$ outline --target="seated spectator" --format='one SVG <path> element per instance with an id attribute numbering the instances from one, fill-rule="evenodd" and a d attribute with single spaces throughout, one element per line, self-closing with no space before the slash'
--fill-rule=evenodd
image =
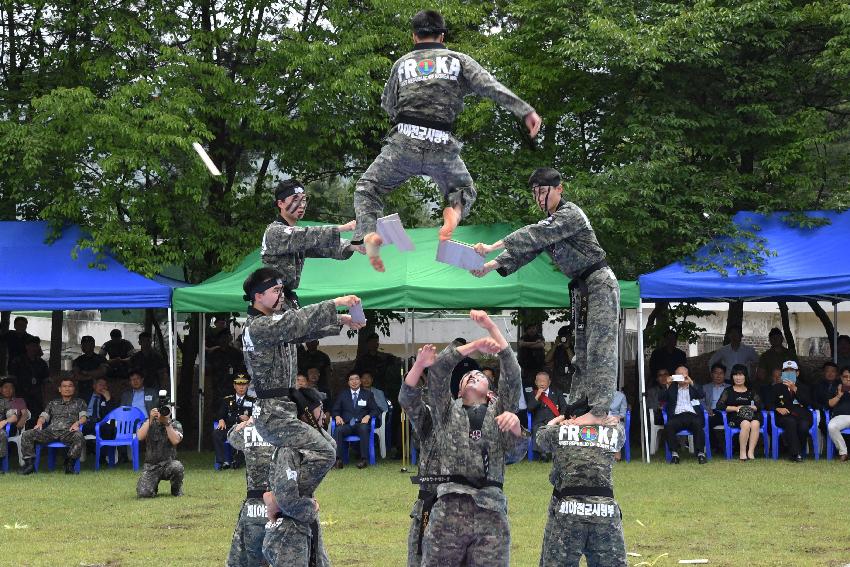
<path id="1" fill-rule="evenodd" d="M 15 378 L 15 385 L 18 396 L 24 399 L 32 417 L 37 416 L 43 407 L 43 385 L 49 381 L 50 377 L 49 369 L 46 361 L 42 359 L 40 341 L 38 337 L 29 336 L 25 341 L 25 350 L 24 355 L 11 360 L 9 366 L 9 376 Z"/>
<path id="2" fill-rule="evenodd" d="M 301 389 L 309 387 L 309 384 L 306 376 L 299 372 L 296 376 L 296 388 Z"/>
<path id="3" fill-rule="evenodd" d="M 573 370 L 571 362 L 574 355 L 573 347 L 574 339 L 571 325 L 565 325 L 559 328 L 556 339 L 553 346 L 547 353 L 545 359 L 545 365 L 549 372 L 552 379 L 552 383 L 555 388 L 563 392 L 569 392 L 571 385 Z"/>
<path id="4" fill-rule="evenodd" d="M 665 368 L 661 368 L 657 371 L 656 378 L 656 384 L 648 388 L 645 393 L 647 411 L 653 413 L 655 425 L 663 425 L 662 409 L 665 403 L 665 394 L 670 384 L 671 373 Z"/>
<path id="5" fill-rule="evenodd" d="M 771 372 L 773 368 L 781 367 L 784 361 L 791 360 L 797 361 L 796 355 L 790 349 L 784 346 L 784 339 L 782 331 L 776 326 L 769 331 L 768 337 L 770 348 L 760 355 L 758 363 L 758 372 L 756 382 L 758 386 L 768 384 L 771 376 Z"/>
<path id="6" fill-rule="evenodd" d="M 172 421 L 170 415 L 161 415 L 158 408 L 154 407 L 150 410 L 149 419 L 145 421 L 137 431 L 137 437 L 139 441 L 145 441 L 145 454 L 142 472 L 137 484 L 137 497 L 142 498 L 148 498 L 157 496 L 159 482 L 163 480 L 170 480 L 172 496 L 182 496 L 182 489 L 184 474 L 184 465 L 177 459 L 176 446 L 183 440 L 183 429 L 179 421 Z"/>
<path id="7" fill-rule="evenodd" d="M 238 468 L 244 460 L 244 455 L 239 451 L 233 451 L 233 461 L 227 461 L 225 443 L 229 429 L 238 423 L 248 421 L 252 414 L 255 398 L 247 395 L 250 379 L 246 373 L 240 373 L 232 378 L 232 386 L 234 393 L 223 397 L 216 414 L 217 426 L 213 433 L 213 441 L 216 458 L 220 470 L 225 470 L 231 468 Z"/>
<path id="8" fill-rule="evenodd" d="M 526 405 L 532 416 L 531 426 L 532 430 L 532 446 L 536 456 L 543 461 L 551 461 L 551 454 L 539 452 L 536 442 L 536 434 L 539 428 L 561 414 L 561 410 L 565 400 L 563 393 L 551 386 L 551 381 L 549 373 L 545 371 L 541 371 L 536 374 L 534 387 L 525 388 L 525 399 Z"/>
<path id="9" fill-rule="evenodd" d="M 17 430 L 24 429 L 26 423 L 30 418 L 30 412 L 23 398 L 16 397 L 15 381 L 9 377 L 0 380 L 0 396 L 7 401 L 10 407 L 16 410 L 16 414 L 17 418 L 12 433 L 13 437 L 17 432 Z"/>
<path id="10" fill-rule="evenodd" d="M 459 384 L 463 375 L 472 370 L 480 370 L 479 364 L 473 359 L 469 357 L 464 357 L 455 367 L 452 372 L 450 387 L 452 393 L 452 397 L 456 398 L 458 394 Z M 465 338 L 459 337 L 452 342 L 452 345 L 456 348 L 465 345 L 467 342 Z"/>
<path id="11" fill-rule="evenodd" d="M 370 391 L 373 395 L 377 406 L 381 413 L 385 412 L 389 410 L 389 404 L 383 391 L 377 388 L 373 387 L 373 378 L 370 372 L 363 372 L 361 375 L 361 387 L 366 390 Z"/>
<path id="12" fill-rule="evenodd" d="M 318 391 L 329 391 L 329 381 L 332 374 L 332 364 L 329 356 L 324 352 L 318 349 L 319 345 L 319 340 L 306 341 L 303 348 L 298 348 L 298 365 L 299 371 L 306 373 L 308 368 L 314 367 L 319 371 Z"/>
<path id="13" fill-rule="evenodd" d="M 834 363 L 830 361 L 824 363 L 822 367 L 823 376 L 822 380 L 815 385 L 813 399 L 814 404 L 816 408 L 823 410 L 828 409 L 828 401 L 834 397 L 840 385 L 838 366 Z"/>
<path id="14" fill-rule="evenodd" d="M 342 453 L 345 443 L 344 438 L 351 435 L 358 435 L 360 442 L 360 460 L 356 467 L 362 469 L 368 465 L 370 434 L 370 418 L 379 416 L 379 411 L 372 393 L 362 388 L 360 376 L 357 372 L 350 372 L 348 378 L 348 388 L 338 395 L 331 412 L 332 417 L 335 421 L 334 437 L 337 444 L 337 458 L 335 466 L 339 469 L 343 468 Z"/>
<path id="15" fill-rule="evenodd" d="M 83 435 L 95 435 L 95 425 L 100 422 L 113 410 L 120 406 L 117 399 L 110 392 L 107 379 L 104 377 L 96 379 L 94 383 L 94 392 L 88 403 L 87 412 L 88 418 L 83 428 Z M 114 439 L 116 435 L 116 428 L 113 422 L 101 423 L 100 433 L 102 439 Z"/>
<path id="16" fill-rule="evenodd" d="M 802 462 L 802 444 L 805 440 L 812 425 L 813 416 L 809 410 L 811 403 L 808 389 L 798 381 L 799 371 L 797 363 L 793 361 L 787 361 L 782 365 L 781 382 L 771 385 L 771 396 L 768 402 L 769 406 L 774 409 L 776 425 L 784 430 L 783 438 L 788 446 L 791 460 L 795 462 Z"/>
<path id="17" fill-rule="evenodd" d="M 709 430 L 711 438 L 710 441 L 714 450 L 719 449 L 725 442 L 723 432 L 719 430 L 715 431 L 715 427 L 723 425 L 722 415 L 719 412 L 715 411 L 717 402 L 724 391 L 727 389 L 728 385 L 725 380 L 727 370 L 723 364 L 718 362 L 712 366 L 710 376 L 710 382 L 703 386 L 703 390 L 705 394 L 704 406 L 708 412 L 709 416 Z"/>
<path id="18" fill-rule="evenodd" d="M 107 377 L 112 380 L 127 380 L 130 360 L 135 349 L 130 341 L 123 338 L 120 329 L 113 329 L 110 333 L 110 340 L 104 343 L 101 348 L 101 355 L 107 358 L 108 368 Z"/>
<path id="19" fill-rule="evenodd" d="M 50 401 L 45 409 L 40 415 L 33 429 L 24 431 L 22 435 L 21 448 L 25 463 L 19 474 L 27 475 L 34 472 L 34 465 L 35 445 L 58 441 L 63 443 L 69 448 L 65 462 L 65 474 L 74 474 L 74 461 L 80 457 L 82 452 L 84 439 L 81 429 L 87 419 L 86 404 L 82 399 L 75 397 L 75 382 L 70 378 L 64 378 L 60 382 L 58 387 L 60 398 Z M 49 425 L 45 430 L 45 424 Z"/>
<path id="20" fill-rule="evenodd" d="M 838 451 L 840 461 L 844 462 L 848 460 L 848 452 L 846 443 L 842 435 L 841 431 L 846 428 L 850 427 L 850 367 L 843 367 L 841 374 L 841 385 L 836 389 L 836 393 L 828 402 L 831 418 L 827 427 L 828 433 Z"/>
<path id="21" fill-rule="evenodd" d="M 18 420 L 18 412 L 5 397 L 0 397 L 0 460 L 4 459 L 7 455 L 8 451 L 8 438 L 6 432 L 6 425 L 8 424 L 12 425 L 13 429 Z M 15 435 L 13 431 L 11 435 Z"/>
<path id="22" fill-rule="evenodd" d="M 615 417 L 621 422 L 625 420 L 628 409 L 628 406 L 626 398 L 623 392 L 619 390 L 614 391 L 608 416 Z M 616 461 L 621 461 L 621 451 L 616 451 L 614 456 Z M 628 439 L 624 442 L 629 443 Z"/>
<path id="23" fill-rule="evenodd" d="M 758 362 L 759 358 L 752 346 L 742 344 L 743 335 L 741 327 L 736 327 L 729 330 L 729 343 L 723 346 L 714 353 L 709 360 L 709 369 L 717 362 L 721 362 L 727 369 L 727 374 L 725 378 L 727 382 L 731 382 L 730 372 L 732 367 L 737 364 L 744 364 L 748 369 L 748 376 L 751 372 L 754 364 Z"/>
<path id="24" fill-rule="evenodd" d="M 96 344 L 93 336 L 82 336 L 80 343 L 82 354 L 73 360 L 73 373 L 74 379 L 77 383 L 77 390 L 80 397 L 85 400 L 89 398 L 93 391 L 93 381 L 98 378 L 106 376 L 109 366 L 107 361 L 104 356 L 94 352 Z"/>
<path id="25" fill-rule="evenodd" d="M 689 376 L 689 369 L 685 366 L 679 366 L 671 380 L 671 384 L 664 394 L 664 400 L 668 418 L 664 429 L 664 433 L 671 455 L 671 464 L 679 464 L 680 460 L 679 453 L 680 443 L 677 433 L 683 430 L 689 430 L 692 434 L 699 464 L 705 464 L 707 461 L 704 450 L 706 441 L 704 431 L 704 409 L 700 401 L 705 397 L 702 390 Z"/>
<path id="26" fill-rule="evenodd" d="M 652 351 L 649 361 L 649 367 L 651 375 L 656 376 L 661 369 L 671 370 L 687 363 L 687 357 L 685 352 L 677 347 L 678 339 L 678 335 L 676 331 L 672 329 L 667 329 L 664 333 L 660 345 Z"/>
<path id="27" fill-rule="evenodd" d="M 764 407 L 761 399 L 758 393 L 748 385 L 747 367 L 743 365 L 736 365 L 732 370 L 733 385 L 727 388 L 720 397 L 716 406 L 717 412 L 726 411 L 729 427 L 740 428 L 739 439 L 739 460 L 755 460 L 755 448 L 759 439 L 762 416 L 761 411 Z"/>
<path id="28" fill-rule="evenodd" d="M 141 371 L 145 387 L 157 389 L 166 384 L 168 376 L 168 366 L 164 358 L 152 348 L 152 337 L 150 333 L 144 332 L 138 335 L 139 350 L 132 354 L 130 361 L 130 367 Z"/>
<path id="29" fill-rule="evenodd" d="M 121 406 L 130 406 L 138 408 L 145 415 L 149 415 L 151 409 L 159 406 L 159 392 L 154 388 L 144 387 L 144 382 L 142 370 L 134 368 L 129 371 L 129 377 L 130 389 L 123 392 L 121 396 Z"/>

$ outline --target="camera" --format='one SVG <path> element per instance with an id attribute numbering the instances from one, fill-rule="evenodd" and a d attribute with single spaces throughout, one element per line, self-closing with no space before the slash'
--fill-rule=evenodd
<path id="1" fill-rule="evenodd" d="M 161 416 L 169 416 L 171 409 L 167 390 L 159 390 L 159 402 L 158 411 Z"/>
<path id="2" fill-rule="evenodd" d="M 675 374 L 671 376 L 671 381 L 674 382 L 683 382 L 686 380 L 685 379 L 684 375 L 679 374 Z"/>

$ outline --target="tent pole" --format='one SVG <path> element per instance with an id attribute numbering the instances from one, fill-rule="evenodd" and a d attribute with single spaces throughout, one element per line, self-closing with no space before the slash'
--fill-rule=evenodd
<path id="1" fill-rule="evenodd" d="M 403 367 L 405 368 L 405 372 L 409 371 L 409 366 L 410 353 L 408 331 L 409 309 L 406 307 L 404 311 L 404 316 L 405 320 L 404 327 L 405 360 Z"/>
<path id="2" fill-rule="evenodd" d="M 199 335 L 198 356 L 199 360 L 198 377 L 198 438 L 197 451 L 201 453 L 204 427 L 203 428 L 204 408 L 205 367 L 206 361 L 206 355 L 205 348 L 207 324 L 205 313 L 199 313 L 198 321 L 199 321 Z"/>
<path id="3" fill-rule="evenodd" d="M 833 313 L 833 349 L 832 347 L 833 355 L 833 361 L 836 365 L 838 361 L 837 348 L 837 341 L 839 333 L 838 324 L 838 302 L 836 301 L 832 303 L 834 308 Z"/>
<path id="4" fill-rule="evenodd" d="M 624 376 L 625 334 L 625 310 L 620 308 L 619 313 L 620 318 L 618 328 L 618 379 L 617 383 L 618 389 L 624 387 L 625 378 Z"/>
<path id="5" fill-rule="evenodd" d="M 175 329 L 174 312 L 171 306 L 167 309 L 168 323 L 169 357 L 170 389 L 170 402 L 175 405 L 172 408 L 172 415 L 173 419 L 177 419 L 176 395 L 176 378 L 175 337 Z"/>
<path id="6" fill-rule="evenodd" d="M 637 309 L 637 331 L 638 353 L 639 396 L 641 417 L 641 425 L 642 451 L 645 463 L 650 463 L 648 423 L 646 401 L 644 358 L 643 323 L 642 303 L 639 297 L 639 303 Z"/>

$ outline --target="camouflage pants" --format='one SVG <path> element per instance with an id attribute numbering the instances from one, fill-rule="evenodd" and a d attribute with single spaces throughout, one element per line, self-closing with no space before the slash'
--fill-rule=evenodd
<path id="1" fill-rule="evenodd" d="M 178 460 L 170 460 L 155 464 L 146 463 L 143 465 L 142 472 L 137 484 L 137 496 L 141 498 L 146 498 L 155 497 L 158 492 L 158 486 L 160 481 L 167 480 L 171 482 L 171 494 L 174 496 L 181 496 L 184 476 L 184 465 Z"/>
<path id="2" fill-rule="evenodd" d="M 79 431 L 74 431 L 64 430 L 58 431 L 46 429 L 38 430 L 34 429 L 23 431 L 22 438 L 22 453 L 24 458 L 33 458 L 35 454 L 35 445 L 48 443 L 58 441 L 68 446 L 68 459 L 75 460 L 81 457 L 84 441 L 83 434 Z"/>
<path id="3" fill-rule="evenodd" d="M 620 508 L 613 499 L 605 499 L 603 504 L 605 516 L 591 514 L 600 511 L 600 508 L 585 510 L 580 507 L 576 509 L 576 504 L 586 504 L 577 500 L 560 500 L 553 497 L 545 530 L 539 567 L 578 567 L 581 556 L 585 556 L 587 567 L 627 567 L 627 563 Z"/>
<path id="4" fill-rule="evenodd" d="M 384 197 L 410 178 L 421 175 L 428 176 L 436 183 L 449 206 L 460 205 L 463 218 L 468 215 L 477 195 L 473 185 L 473 180 L 459 154 L 462 145 L 452 137 L 444 144 L 411 139 L 395 130 L 387 138 L 387 142 L 379 155 L 357 182 L 354 197 L 354 206 L 357 224 L 353 240 L 361 240 L 365 234 L 375 231 L 377 218 L 384 215 Z"/>
<path id="5" fill-rule="evenodd" d="M 315 492 L 318 486 L 335 463 L 336 457 L 336 448 L 333 440 L 296 418 L 296 407 L 294 403 L 285 398 L 258 399 L 254 405 L 253 415 L 256 428 L 265 441 L 277 447 L 287 447 L 297 451 L 306 451 L 300 466 L 301 480 L 298 484 L 303 487 L 303 492 L 311 494 Z"/>
<path id="6" fill-rule="evenodd" d="M 311 567 L 310 562 L 312 539 L 312 527 L 285 517 L 266 524 L 265 535 L 262 544 L 263 554 L 271 567 Z M 331 563 L 324 547 L 322 531 L 318 517 L 315 525 L 318 530 L 317 537 L 316 563 L 314 567 L 330 567 Z"/>
<path id="7" fill-rule="evenodd" d="M 438 499 L 433 508 L 423 541 L 422 567 L 450 567 L 465 564 L 471 567 L 508 567 L 510 555 L 510 528 L 506 514 L 478 507 L 470 495 L 448 494 Z"/>
<path id="8" fill-rule="evenodd" d="M 600 417 L 607 416 L 617 383 L 618 367 L 618 335 L 620 291 L 616 278 L 610 268 L 603 268 L 590 275 L 587 281 L 588 291 L 586 325 L 580 329 L 578 322 L 574 320 L 575 336 L 575 355 L 573 361 L 574 373 L 570 394 L 570 403 L 586 395 L 593 415 Z M 574 296 L 570 301 L 577 302 Z"/>
<path id="9" fill-rule="evenodd" d="M 263 540 L 265 535 L 266 515 L 266 507 L 262 499 L 256 498 L 250 498 L 245 500 L 241 508 L 237 523 L 232 538 L 231 548 L 226 563 L 226 567 L 258 567 L 265 563 L 262 551 Z"/>

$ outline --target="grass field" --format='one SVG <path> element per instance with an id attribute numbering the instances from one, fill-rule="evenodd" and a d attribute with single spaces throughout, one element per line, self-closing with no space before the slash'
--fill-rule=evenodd
<path id="1" fill-rule="evenodd" d="M 688 458 L 681 465 L 622 463 L 616 466 L 615 491 L 623 510 L 627 550 L 641 555 L 629 558 L 630 565 L 676 566 L 679 559 L 707 558 L 714 566 L 843 566 L 850 563 L 850 464 L 824 461 L 799 464 L 782 461 L 729 462 L 715 459 L 703 467 Z M 161 497 L 140 502 L 135 496 L 136 475 L 129 466 L 94 473 L 88 460 L 80 476 L 66 476 L 60 471 L 23 477 L 16 474 L 0 476 L 3 528 L 0 532 L 0 565 L 37 566 L 223 565 L 245 488 L 244 470 L 213 472 L 211 454 L 182 453 L 187 469 L 184 498 L 171 498 L 166 484 L 161 484 Z M 371 469 L 332 471 L 318 492 L 329 554 L 336 566 L 403 566 L 405 561 L 405 541 L 415 489 L 394 460 Z M 550 486 L 546 478 L 551 465 L 525 462 L 509 467 L 506 482 L 513 539 L 511 565 L 526 567 L 537 565 Z"/>

